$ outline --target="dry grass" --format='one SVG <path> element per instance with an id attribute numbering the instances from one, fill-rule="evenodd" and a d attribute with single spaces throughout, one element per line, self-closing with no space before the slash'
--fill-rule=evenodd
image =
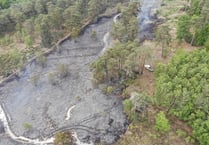
<path id="1" fill-rule="evenodd" d="M 148 71 L 149 70 L 145 70 L 143 75 L 138 77 L 139 78 L 135 79 L 133 83 L 126 89 L 126 93 L 129 94 L 131 94 L 131 92 L 142 92 L 146 94 L 151 96 L 154 95 L 154 75 L 153 73 Z"/>
<path id="2" fill-rule="evenodd" d="M 185 10 L 184 12 L 186 6 L 189 6 L 189 4 L 187 0 L 180 0 L 182 1 L 176 0 L 164 0 L 165 5 L 160 8 L 159 11 L 159 17 L 162 19 L 164 19 L 164 23 L 161 25 L 165 25 L 169 27 L 170 29 L 170 33 L 172 37 L 171 48 L 173 52 L 178 49 L 184 49 L 186 51 L 191 51 L 198 48 L 199 47 L 194 47 L 189 44 L 185 42 L 181 42 L 181 44 L 178 39 L 177 41 L 177 34 L 176 36 L 177 28 L 177 24 L 179 17 L 185 14 Z M 171 55 L 172 57 L 172 54 Z"/>

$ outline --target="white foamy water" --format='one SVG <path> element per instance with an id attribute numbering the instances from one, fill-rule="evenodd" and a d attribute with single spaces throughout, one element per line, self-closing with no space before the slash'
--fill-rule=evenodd
<path id="1" fill-rule="evenodd" d="M 71 116 L 71 113 L 72 109 L 76 106 L 74 105 L 72 106 L 68 109 L 67 114 L 65 120 L 69 120 Z"/>
<path id="2" fill-rule="evenodd" d="M 121 14 L 120 12 L 119 15 L 118 13 L 115 17 L 114 15 L 113 22 L 116 23 L 118 18 Z"/>
<path id="3" fill-rule="evenodd" d="M 10 128 L 6 115 L 1 104 L 0 105 L 0 119 L 3 123 L 5 130 L 6 133 L 14 140 L 18 142 L 25 143 L 30 143 L 38 145 L 43 145 L 52 144 L 54 140 L 54 138 L 53 137 L 44 139 L 43 140 L 37 139 L 33 139 L 27 138 L 23 136 L 16 136 L 12 131 Z"/>
<path id="4" fill-rule="evenodd" d="M 103 38 L 104 46 L 100 54 L 100 56 L 104 54 L 104 53 L 108 47 L 109 45 L 108 41 L 110 34 L 108 31 L 104 36 Z"/>
<path id="5" fill-rule="evenodd" d="M 108 40 L 110 36 L 110 32 L 108 32 L 104 35 L 103 40 L 104 46 L 101 52 L 100 51 L 100 56 L 102 56 L 108 48 L 109 46 L 109 40 Z M 115 15 L 113 19 L 113 22 L 116 23 L 118 18 L 121 14 L 120 13 L 116 15 Z"/>
<path id="6" fill-rule="evenodd" d="M 43 145 L 52 144 L 54 142 L 54 138 L 53 137 L 44 139 L 44 140 L 37 139 L 33 139 L 27 138 L 23 136 L 16 136 L 12 131 L 9 126 L 9 124 L 5 113 L 3 109 L 2 105 L 0 105 L 0 120 L 2 121 L 5 128 L 6 133 L 14 140 L 18 142 L 25 143 L 31 143 L 37 145 Z M 79 140 L 76 132 L 73 132 L 72 136 L 75 138 L 75 143 L 78 145 L 93 145 L 93 143 L 87 144 L 89 143 L 84 143 Z M 66 120 L 70 119 L 70 114 L 71 110 L 75 107 L 75 105 L 71 107 L 70 107 L 67 113 L 67 117 Z"/>

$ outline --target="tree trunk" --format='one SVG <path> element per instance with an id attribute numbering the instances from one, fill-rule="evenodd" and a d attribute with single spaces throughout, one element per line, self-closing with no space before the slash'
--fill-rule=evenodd
<path id="1" fill-rule="evenodd" d="M 190 43 L 190 45 L 192 45 L 194 40 L 195 34 L 193 34 L 192 39 Z"/>
<path id="2" fill-rule="evenodd" d="M 174 98 L 170 105 L 169 106 L 168 110 L 165 112 L 168 114 L 170 110 L 174 105 L 176 101 L 176 97 L 174 95 Z"/>
<path id="3" fill-rule="evenodd" d="M 106 79 L 106 83 L 110 82 L 109 81 L 109 74 L 107 66 L 107 61 L 105 61 L 105 67 L 104 65 Z"/>
<path id="4" fill-rule="evenodd" d="M 142 57 L 141 72 L 141 76 L 143 74 L 144 70 L 145 60 L 145 56 Z"/>

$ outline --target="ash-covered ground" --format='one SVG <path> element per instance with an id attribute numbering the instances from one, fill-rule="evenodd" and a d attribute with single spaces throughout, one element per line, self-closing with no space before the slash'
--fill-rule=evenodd
<path id="1" fill-rule="evenodd" d="M 103 38 L 110 29 L 112 24 L 112 19 L 102 19 L 98 24 L 94 24 L 85 30 L 84 34 L 74 40 L 67 40 L 61 45 L 61 49 L 47 56 L 44 67 L 37 63 L 39 61 L 34 61 L 26 66 L 25 70 L 20 73 L 16 79 L 0 87 L 0 103 L 4 105 L 4 109 L 8 117 L 11 130 L 18 136 L 22 136 L 30 138 L 41 138 L 49 136 L 58 131 L 69 129 L 69 130 L 77 132 L 79 139 L 85 142 L 101 142 L 105 144 L 111 144 L 127 129 L 127 120 L 123 112 L 121 100 L 114 96 L 108 96 L 102 93 L 102 91 L 93 87 L 92 80 L 92 73 L 90 70 L 89 65 L 98 58 L 104 46 Z M 0 145 L 20 145 L 23 143 L 19 143 L 12 140 L 4 133 L 0 134 Z M 69 72 L 67 76 L 62 78 L 58 75 L 67 67 Z M 92 38 L 92 31 L 96 31 L 96 38 Z M 73 106 L 75 107 L 69 112 L 69 109 Z"/>

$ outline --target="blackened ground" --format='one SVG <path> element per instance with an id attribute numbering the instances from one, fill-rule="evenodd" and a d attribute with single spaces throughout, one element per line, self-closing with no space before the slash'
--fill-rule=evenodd
<path id="1" fill-rule="evenodd" d="M 141 42 L 145 40 L 152 40 L 154 37 L 154 31 L 153 29 L 156 24 L 157 20 L 158 22 L 157 15 L 157 9 L 161 6 L 162 0 L 141 0 L 141 7 L 138 15 L 139 25 L 139 38 Z"/>
<path id="2" fill-rule="evenodd" d="M 89 65 L 98 58 L 104 46 L 103 39 L 104 35 L 109 31 L 112 24 L 112 19 L 103 19 L 97 24 L 91 25 L 84 33 L 82 36 L 73 40 L 68 40 L 63 43 L 59 52 L 54 52 L 46 57 L 47 59 L 45 67 L 41 66 L 35 61 L 26 66 L 25 70 L 20 73 L 18 78 L 0 87 L 0 103 L 4 104 L 6 113 L 10 116 L 11 120 L 9 123 L 13 132 L 18 136 L 23 136 L 31 138 L 39 138 L 46 137 L 62 130 L 69 130 L 77 132 L 79 139 L 88 142 L 101 142 L 105 144 L 112 144 L 118 139 L 120 134 L 124 133 L 127 127 L 127 120 L 123 112 L 121 100 L 114 96 L 107 96 L 103 94 L 101 90 L 94 88 L 92 84 L 92 73 L 90 70 Z M 57 68 L 63 64 L 68 67 L 69 73 L 67 77 L 61 78 L 56 74 L 62 71 Z M 11 144 L 16 144 L 5 136 L 0 136 L 0 145 Z M 69 108 L 73 106 L 75 105 L 71 112 L 71 116 L 69 120 L 65 120 Z M 96 31 L 96 39 L 91 37 L 92 31 Z M 52 85 L 54 81 L 56 85 Z"/>

